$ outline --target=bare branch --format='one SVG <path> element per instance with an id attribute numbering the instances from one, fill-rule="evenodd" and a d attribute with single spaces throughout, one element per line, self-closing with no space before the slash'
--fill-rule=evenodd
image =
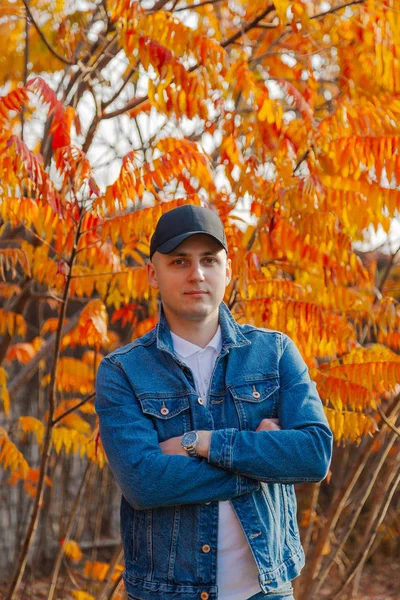
<path id="1" fill-rule="evenodd" d="M 394 262 L 395 259 L 400 250 L 400 245 L 395 252 L 391 254 L 391 256 L 381 280 L 378 287 L 379 291 L 382 292 L 384 286 L 389 276 L 391 270 L 393 266 Z"/>
<path id="2" fill-rule="evenodd" d="M 326 11 L 310 17 L 310 21 L 312 19 L 317 19 L 322 18 L 328 14 L 332 14 L 348 7 L 359 4 L 364 4 L 366 0 L 354 0 L 350 2 L 333 8 Z"/>
<path id="3" fill-rule="evenodd" d="M 74 65 L 75 63 L 66 58 L 62 56 L 52 47 L 36 22 L 29 7 L 28 0 L 23 0 L 24 5 L 27 13 L 31 22 L 34 26 L 42 40 L 50 52 L 59 60 L 65 64 L 70 65 Z"/>
<path id="4" fill-rule="evenodd" d="M 137 69 L 137 67 L 132 67 L 128 73 L 122 84 L 118 90 L 115 93 L 110 100 L 107 101 L 102 103 L 102 110 L 103 110 L 113 103 L 120 95 L 123 90 L 129 82 L 132 76 L 135 72 Z"/>
<path id="5" fill-rule="evenodd" d="M 174 10 L 175 13 L 180 12 L 186 10 L 196 9 L 203 6 L 208 5 L 216 4 L 225 0 L 206 0 L 197 4 L 189 5 L 182 7 L 180 7 Z"/>
<path id="6" fill-rule="evenodd" d="M 389 428 L 393 431 L 400 437 L 400 429 L 397 428 L 394 423 L 391 422 L 382 410 L 378 403 L 377 408 L 378 412 L 383 420 Z"/>
<path id="7" fill-rule="evenodd" d="M 151 8 L 149 12 L 155 12 L 162 9 L 169 1 L 170 0 L 158 0 L 155 5 Z"/>
<path id="8" fill-rule="evenodd" d="M 57 417 L 57 418 L 53 419 L 53 425 L 55 425 L 69 414 L 73 412 L 89 401 L 93 400 L 95 397 L 95 393 L 92 393 L 87 396 L 81 401 Z"/>
<path id="9" fill-rule="evenodd" d="M 233 43 L 249 31 L 255 27 L 263 19 L 271 12 L 275 10 L 275 5 L 271 4 L 259 15 L 252 21 L 244 27 L 239 30 L 229 38 L 221 43 L 221 47 L 225 48 L 227 46 Z"/>

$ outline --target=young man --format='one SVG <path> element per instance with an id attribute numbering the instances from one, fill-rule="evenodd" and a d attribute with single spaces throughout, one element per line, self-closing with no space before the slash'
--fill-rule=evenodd
<path id="1" fill-rule="evenodd" d="M 112 470 L 122 490 L 121 511 L 121 531 L 125 554 L 124 581 L 130 600 L 226 600 L 293 599 L 291 580 L 299 574 L 304 562 L 296 518 L 295 482 L 321 481 L 327 473 L 332 449 L 332 437 L 314 383 L 310 381 L 307 368 L 293 342 L 284 333 L 237 324 L 222 299 L 232 273 L 223 226 L 215 212 L 188 204 L 162 215 L 151 241 L 148 275 L 151 287 L 159 290 L 161 299 L 159 323 L 155 329 L 134 342 L 113 352 L 102 361 L 98 370 L 96 407 L 99 417 L 101 438 Z"/>

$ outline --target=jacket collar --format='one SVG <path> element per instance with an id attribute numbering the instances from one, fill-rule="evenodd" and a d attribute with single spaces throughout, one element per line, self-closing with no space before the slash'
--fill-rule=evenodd
<path id="1" fill-rule="evenodd" d="M 225 353 L 230 349 L 252 344 L 242 333 L 239 326 L 236 322 L 226 304 L 222 302 L 219 308 L 219 323 L 221 328 L 222 346 L 221 353 Z M 174 356 L 174 352 L 172 336 L 160 301 L 159 312 L 159 319 L 156 328 L 157 349 L 167 352 Z"/>

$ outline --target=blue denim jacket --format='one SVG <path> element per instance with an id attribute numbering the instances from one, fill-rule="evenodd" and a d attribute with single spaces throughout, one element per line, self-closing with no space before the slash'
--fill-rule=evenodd
<path id="1" fill-rule="evenodd" d="M 295 345 L 285 334 L 236 323 L 226 305 L 221 303 L 219 317 L 222 336 L 222 350 L 217 359 L 211 380 L 208 407 L 198 402 L 192 371 L 175 356 L 169 328 L 162 311 L 157 327 L 136 341 L 109 354 L 100 364 L 97 377 L 96 409 L 99 417 L 101 437 L 110 466 L 122 491 L 121 510 L 121 532 L 125 556 L 124 580 L 128 593 L 143 600 L 216 600 L 218 509 L 218 501 L 230 500 L 250 546 L 259 571 L 259 582 L 263 592 L 271 592 L 298 575 L 304 563 L 304 555 L 298 532 L 294 483 L 320 481 L 326 476 L 332 452 L 332 436 L 314 383 L 310 380 L 307 368 Z M 212 431 L 208 460 L 203 458 L 163 455 L 158 443 L 194 429 Z M 254 432 L 262 418 L 278 417 L 282 430 Z M 201 551 L 204 544 L 212 547 L 210 552 Z"/>

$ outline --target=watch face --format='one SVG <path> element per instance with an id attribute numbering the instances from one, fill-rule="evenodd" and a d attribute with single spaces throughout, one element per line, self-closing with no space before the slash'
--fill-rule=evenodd
<path id="1" fill-rule="evenodd" d="M 196 442 L 197 438 L 197 433 L 195 432 L 187 432 L 189 433 L 185 433 L 182 439 L 182 445 L 187 446 L 189 446 Z"/>

